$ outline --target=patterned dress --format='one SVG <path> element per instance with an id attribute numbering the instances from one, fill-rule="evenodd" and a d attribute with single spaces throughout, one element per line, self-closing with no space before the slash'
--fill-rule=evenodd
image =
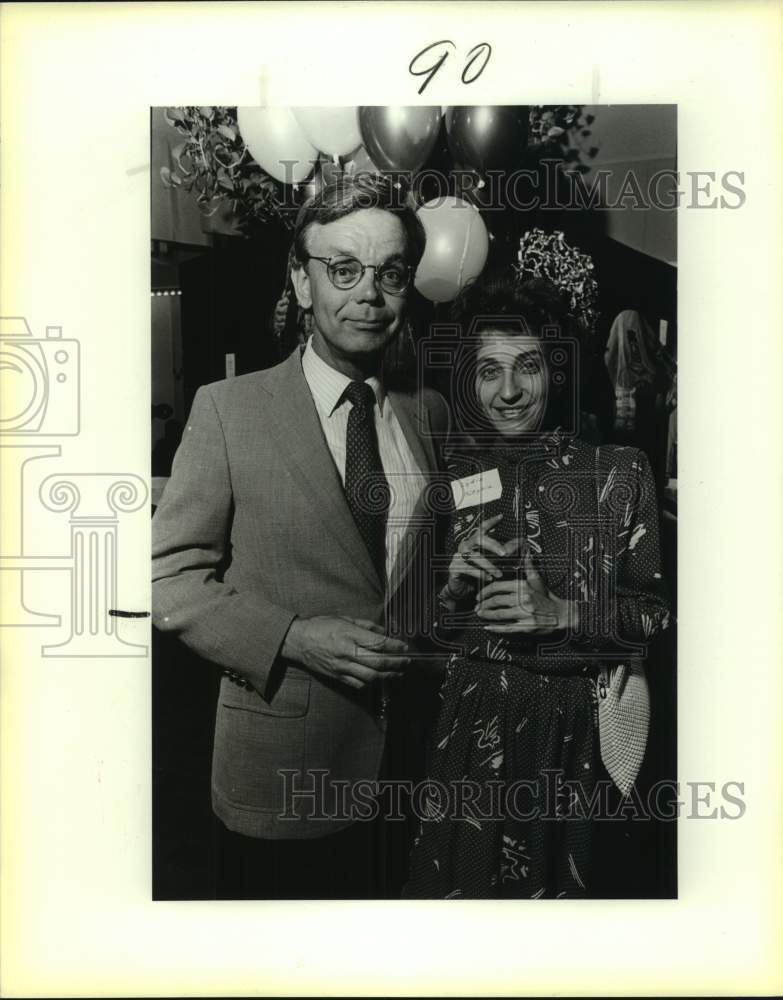
<path id="1" fill-rule="evenodd" d="M 644 657 L 644 644 L 669 621 L 666 588 L 660 572 L 655 486 L 645 454 L 633 448 L 596 447 L 554 433 L 526 447 L 452 456 L 448 469 L 454 480 L 497 468 L 502 496 L 483 505 L 462 508 L 451 513 L 448 556 L 481 520 L 502 512 L 504 518 L 492 534 L 501 542 L 523 536 L 544 582 L 556 596 L 576 601 L 580 611 L 578 628 L 545 635 L 492 634 L 470 606 L 461 612 L 441 609 L 438 636 L 453 648 L 440 694 L 440 709 L 431 741 L 427 784 L 415 805 L 420 821 L 404 896 L 411 898 L 577 897 L 589 893 L 591 824 L 585 807 L 593 793 L 598 759 L 596 669 L 614 656 Z M 519 571 L 512 558 L 503 568 L 508 575 Z"/>

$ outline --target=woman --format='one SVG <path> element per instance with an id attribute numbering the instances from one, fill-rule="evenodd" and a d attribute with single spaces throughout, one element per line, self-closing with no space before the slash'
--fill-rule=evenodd
<path id="1" fill-rule="evenodd" d="M 588 446 L 575 436 L 573 386 L 577 385 L 573 344 L 551 325 L 559 319 L 556 291 L 540 281 L 523 285 L 511 277 L 478 281 L 461 301 L 461 316 L 474 317 L 457 370 L 455 412 L 466 436 L 454 446 L 449 463 L 454 501 L 449 533 L 450 572 L 440 595 L 439 637 L 453 647 L 440 695 L 440 710 L 431 742 L 428 793 L 422 806 L 405 895 L 414 898 L 572 897 L 589 893 L 591 849 L 590 805 L 604 766 L 623 795 L 633 786 L 644 750 L 650 708 L 643 673 L 644 644 L 668 622 L 666 593 L 659 566 L 658 521 L 653 480 L 645 454 L 630 448 Z"/>

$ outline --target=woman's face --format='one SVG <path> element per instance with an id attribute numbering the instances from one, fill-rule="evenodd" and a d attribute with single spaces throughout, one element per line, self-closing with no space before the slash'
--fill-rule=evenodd
<path id="1" fill-rule="evenodd" d="M 540 430 L 547 403 L 548 371 L 539 339 L 529 336 L 489 331 L 482 335 L 476 358 L 476 394 L 480 408 L 493 427 L 502 435 L 513 436 Z"/>

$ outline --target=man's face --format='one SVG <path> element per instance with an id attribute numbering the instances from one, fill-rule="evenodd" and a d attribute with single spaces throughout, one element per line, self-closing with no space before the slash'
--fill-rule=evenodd
<path id="1" fill-rule="evenodd" d="M 308 260 L 302 267 L 293 271 L 293 281 L 299 303 L 304 308 L 312 307 L 314 322 L 314 346 L 319 355 L 334 367 L 353 376 L 352 367 L 365 365 L 382 352 L 399 331 L 404 321 L 407 307 L 407 292 L 392 295 L 380 288 L 374 268 L 367 268 L 357 285 L 346 290 L 336 288 L 328 276 L 326 266 L 322 261 Z M 400 220 L 390 212 L 375 208 L 359 210 L 326 225 L 314 224 L 305 232 L 308 254 L 325 258 L 354 257 L 362 263 L 378 266 L 395 262 L 408 263 L 405 232 Z"/>

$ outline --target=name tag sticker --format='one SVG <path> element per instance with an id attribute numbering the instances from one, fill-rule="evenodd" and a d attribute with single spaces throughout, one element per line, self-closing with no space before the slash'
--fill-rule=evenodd
<path id="1" fill-rule="evenodd" d="M 502 489 L 498 469 L 497 468 L 452 481 L 451 486 L 456 510 L 479 505 L 484 505 L 501 497 Z"/>

